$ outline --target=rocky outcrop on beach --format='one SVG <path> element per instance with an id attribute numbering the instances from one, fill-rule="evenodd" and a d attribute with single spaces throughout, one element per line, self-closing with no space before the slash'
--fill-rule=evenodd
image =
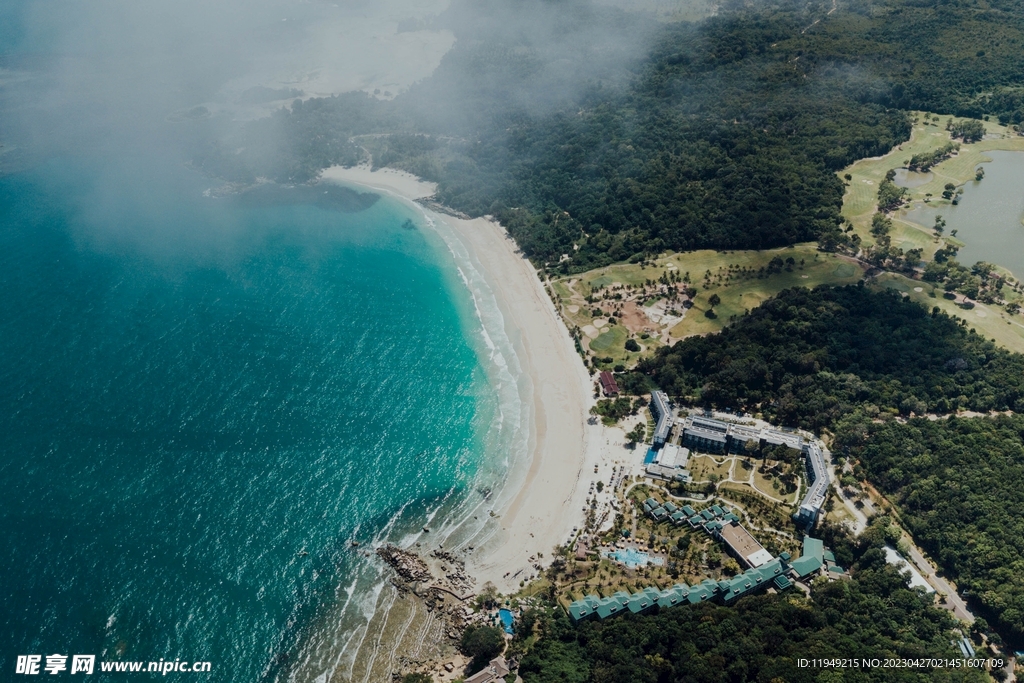
<path id="1" fill-rule="evenodd" d="M 464 561 L 450 552 L 440 549 L 431 550 L 430 557 L 440 561 L 439 568 L 444 577 L 439 583 L 451 589 L 452 594 L 467 598 L 472 593 L 473 579 L 466 573 Z"/>
<path id="2" fill-rule="evenodd" d="M 432 551 L 428 557 L 434 566 L 434 572 L 428 562 L 413 551 L 401 549 L 391 544 L 387 544 L 377 549 L 376 554 L 395 570 L 396 575 L 391 582 L 404 594 L 410 592 L 420 599 L 428 611 L 432 612 L 445 623 L 445 635 L 454 641 L 460 638 L 465 627 L 468 608 L 465 603 L 471 596 L 472 579 L 465 573 L 464 562 L 449 552 L 439 549 Z"/>
<path id="3" fill-rule="evenodd" d="M 415 583 L 430 581 L 433 577 L 426 563 L 415 553 L 401 549 L 391 544 L 387 544 L 377 549 L 376 554 L 395 570 L 399 577 L 406 582 Z"/>

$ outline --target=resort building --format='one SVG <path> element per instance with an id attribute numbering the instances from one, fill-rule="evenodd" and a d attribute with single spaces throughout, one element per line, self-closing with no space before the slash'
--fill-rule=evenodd
<path id="1" fill-rule="evenodd" d="M 599 380 L 603 394 L 607 397 L 617 397 L 620 392 L 613 375 L 607 371 L 600 371 Z"/>
<path id="2" fill-rule="evenodd" d="M 650 586 L 632 594 L 623 590 L 607 597 L 589 595 L 571 603 L 567 610 L 573 623 L 591 619 L 603 620 L 626 612 L 637 614 L 648 612 L 656 606 L 661 609 L 713 600 L 728 605 L 743 597 L 771 588 L 780 591 L 790 588 L 794 579 L 808 580 L 820 575 L 827 575 L 830 579 L 845 575 L 845 570 L 835 564 L 835 558 L 820 540 L 805 536 L 801 557 L 791 561 L 789 553 L 783 552 L 777 557 L 768 556 L 764 562 L 758 550 L 748 553 L 747 557 L 753 556 L 758 564 L 733 577 L 717 581 L 709 578 L 696 585 L 677 584 L 663 591 Z M 730 545 L 728 529 L 738 529 L 746 533 L 738 523 L 725 519 L 728 514 L 717 505 L 694 517 L 704 520 L 702 527 L 718 531 L 718 537 Z M 750 546 L 743 545 L 746 539 L 731 540 L 746 551 Z M 760 544 L 750 536 L 750 541 L 760 549 Z M 645 504 L 652 503 L 657 506 L 657 502 L 650 498 Z"/>
<path id="3" fill-rule="evenodd" d="M 499 681 L 503 681 L 505 676 L 509 674 L 510 670 L 504 657 L 500 656 L 491 660 L 485 668 L 479 672 L 465 679 L 465 683 L 493 683 Z"/>
<path id="4" fill-rule="evenodd" d="M 656 422 L 656 426 L 652 444 L 656 450 L 667 442 L 672 426 L 672 420 L 671 407 L 667 396 L 663 391 L 654 390 L 652 394 L 650 409 Z"/>
<path id="5" fill-rule="evenodd" d="M 696 450 L 713 453 L 747 453 L 747 444 L 753 442 L 760 448 L 766 445 L 784 445 L 797 450 L 804 450 L 805 444 L 803 437 L 798 434 L 778 429 L 737 424 L 715 419 L 697 416 L 690 416 L 680 421 L 683 443 L 689 445 Z"/>
<path id="6" fill-rule="evenodd" d="M 808 489 L 801 503 L 796 516 L 798 521 L 811 527 L 815 525 L 819 514 L 825 503 L 830 482 L 826 459 L 829 455 L 824 446 L 816 442 L 810 442 L 804 449 L 807 476 L 809 484 Z"/>
<path id="7" fill-rule="evenodd" d="M 690 473 L 686 468 L 689 458 L 689 449 L 667 442 L 660 450 L 654 452 L 653 460 L 646 463 L 645 470 L 648 476 L 669 481 L 689 481 Z"/>
<path id="8" fill-rule="evenodd" d="M 685 419 L 682 426 L 682 442 L 697 450 L 709 453 L 726 453 L 729 446 L 728 424 L 720 421 L 690 416 Z"/>
<path id="9" fill-rule="evenodd" d="M 715 419 L 697 416 L 690 416 L 679 421 L 683 443 L 695 450 L 715 454 L 752 452 L 748 444 L 756 444 L 758 449 L 768 445 L 782 445 L 800 451 L 804 454 L 808 487 L 796 515 L 797 521 L 811 528 L 815 525 L 826 500 L 830 482 L 827 462 L 831 455 L 819 440 L 806 441 L 800 434 L 780 429 L 736 424 Z"/>
<path id="10" fill-rule="evenodd" d="M 803 542 L 801 557 L 791 562 L 791 567 L 796 578 L 801 579 L 812 578 L 820 573 L 824 563 L 824 543 L 820 540 L 805 536 Z"/>
<path id="11" fill-rule="evenodd" d="M 837 564 L 834 554 L 824 546 L 823 541 L 806 535 L 803 540 L 801 557 L 790 563 L 791 572 L 794 578 L 808 581 L 818 576 L 823 575 L 831 579 L 847 577 L 845 569 Z"/>
<path id="12" fill-rule="evenodd" d="M 602 620 L 627 612 L 638 614 L 649 612 L 656 607 L 662 609 L 714 600 L 724 604 L 730 604 L 741 597 L 772 587 L 779 591 L 788 588 L 793 584 L 786 576 L 787 566 L 781 556 L 758 568 L 752 568 L 734 577 L 718 581 L 707 579 L 696 585 L 677 584 L 663 591 L 650 586 L 634 594 L 620 591 L 611 596 L 602 598 L 596 595 L 589 595 L 570 604 L 567 611 L 572 622 L 577 623 L 590 619 Z"/>
<path id="13" fill-rule="evenodd" d="M 717 532 L 717 536 L 726 546 L 730 553 L 739 561 L 741 565 L 752 569 L 768 564 L 774 557 L 741 525 L 737 522 L 731 522 L 722 526 Z"/>

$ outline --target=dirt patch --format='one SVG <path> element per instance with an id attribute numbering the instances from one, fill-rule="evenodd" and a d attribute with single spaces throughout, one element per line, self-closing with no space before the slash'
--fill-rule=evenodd
<path id="1" fill-rule="evenodd" d="M 647 316 L 643 310 L 633 301 L 628 301 L 622 304 L 621 315 L 622 324 L 632 333 L 639 333 L 644 331 L 653 329 L 653 323 Z"/>

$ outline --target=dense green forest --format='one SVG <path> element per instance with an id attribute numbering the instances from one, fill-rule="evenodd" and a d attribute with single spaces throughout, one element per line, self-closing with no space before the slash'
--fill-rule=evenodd
<path id="1" fill-rule="evenodd" d="M 655 683 L 672 681 L 682 683 L 738 683 L 748 681 L 785 681 L 789 683 L 839 681 L 987 681 L 984 672 L 952 669 L 846 669 L 841 672 L 798 666 L 799 658 L 903 658 L 956 656 L 951 647 L 953 620 L 949 614 L 932 606 L 931 599 L 906 587 L 906 580 L 886 562 L 880 549 L 884 529 L 877 523 L 864 534 L 858 545 L 830 540 L 844 556 L 855 557 L 851 580 L 816 584 L 809 600 L 798 592 L 748 597 L 729 608 L 708 603 L 666 610 L 650 616 L 620 618 L 571 626 L 562 612 L 554 611 L 539 623 L 543 636 L 524 658 L 518 671 L 526 683 L 568 682 L 573 683 Z"/>
<path id="2" fill-rule="evenodd" d="M 984 418 L 912 419 L 905 424 L 895 417 L 961 411 L 1024 411 L 1024 356 L 1005 351 L 939 310 L 930 311 L 892 292 L 873 292 L 861 286 L 839 288 L 793 289 L 784 291 L 718 335 L 687 339 L 660 350 L 619 383 L 637 392 L 652 383 L 696 403 L 761 412 L 772 421 L 835 433 L 834 453 L 859 463 L 855 472 L 892 496 L 910 533 L 966 591 L 970 599 L 1000 632 L 1018 642 L 1024 637 L 1024 532 L 1024 417 Z"/>
<path id="3" fill-rule="evenodd" d="M 929 311 L 893 292 L 874 292 L 864 287 L 850 286 L 841 288 L 791 289 L 782 292 L 716 336 L 689 338 L 661 349 L 619 384 L 640 392 L 651 382 L 673 395 L 711 406 L 761 412 L 775 422 L 817 430 L 831 427 L 858 406 L 873 417 L 883 413 L 905 415 L 970 410 L 1024 410 L 1024 357 L 1000 348 L 941 311 Z"/>
<path id="4" fill-rule="evenodd" d="M 326 164 L 349 164 L 371 152 L 375 163 L 400 166 L 439 183 L 439 200 L 469 214 L 495 213 L 534 262 L 561 271 L 579 271 L 668 249 L 771 247 L 815 238 L 837 226 L 843 187 L 834 172 L 858 158 L 882 153 L 907 137 L 910 127 L 902 110 L 914 108 L 968 116 L 994 115 L 1007 122 L 1020 122 L 1024 112 L 1024 9 L 1014 1 L 852 0 L 827 15 L 830 3 L 756 3 L 731 10 L 728 2 L 717 17 L 695 24 L 654 25 L 637 14 L 594 6 L 584 1 L 510 3 L 497 0 L 487 3 L 456 3 L 435 22 L 459 38 L 432 77 L 388 103 L 361 94 L 309 100 L 256 123 L 196 160 L 209 171 L 241 181 L 260 175 L 291 183 L 313 179 Z M 538 40 L 524 22 L 536 15 L 550 31 Z"/>
<path id="5" fill-rule="evenodd" d="M 918 543 L 941 564 L 976 608 L 998 629 L 1018 642 L 1024 637 L 1024 520 L 1020 512 L 1024 507 L 1024 415 L 966 419 L 954 417 L 938 421 L 916 419 L 904 424 L 896 421 L 874 422 L 858 411 L 840 423 L 835 443 L 836 453 L 859 460 L 862 476 L 866 476 L 897 503 L 902 521 Z"/>

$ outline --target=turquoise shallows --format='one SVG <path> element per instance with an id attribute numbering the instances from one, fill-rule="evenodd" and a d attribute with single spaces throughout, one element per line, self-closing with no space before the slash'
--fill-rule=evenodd
<path id="1" fill-rule="evenodd" d="M 0 178 L 0 525 L 5 531 L 0 550 L 0 659 L 12 663 L 17 654 L 86 653 L 102 658 L 207 660 L 213 663 L 212 681 L 258 682 L 278 678 L 306 643 L 340 641 L 347 621 L 363 619 L 364 601 L 381 577 L 361 552 L 386 534 L 395 539 L 424 525 L 429 513 L 470 497 L 486 451 L 483 440 L 498 404 L 481 365 L 473 307 L 446 251 L 412 207 L 338 191 L 321 201 L 309 196 L 203 197 L 209 183 L 182 169 L 80 159 Z"/>

